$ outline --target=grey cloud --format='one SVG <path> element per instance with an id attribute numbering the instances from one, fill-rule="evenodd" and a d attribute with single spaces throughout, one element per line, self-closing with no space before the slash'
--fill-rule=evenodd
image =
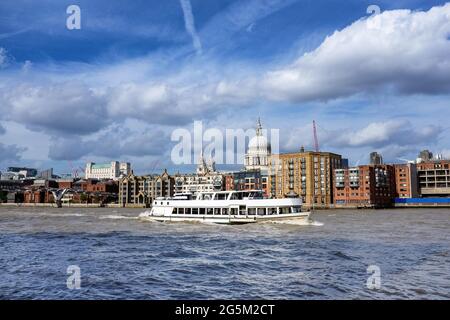
<path id="1" fill-rule="evenodd" d="M 99 130 L 107 124 L 109 120 L 107 116 L 106 102 L 103 98 L 87 87 L 81 84 L 75 83 L 64 83 L 56 85 L 42 86 L 23 85 L 10 90 L 4 89 L 0 96 L 1 102 L 3 102 L 3 115 L 6 119 L 22 123 L 32 130 L 43 131 L 54 135 L 75 134 L 87 134 L 95 132 Z"/>
<path id="2" fill-rule="evenodd" d="M 83 142 L 82 139 L 77 137 L 78 138 L 57 138 L 53 140 L 50 146 L 49 150 L 48 157 L 53 160 L 77 160 L 92 151 L 92 146 Z"/>
<path id="3" fill-rule="evenodd" d="M 6 145 L 2 143 L 0 143 L 0 163 L 2 163 L 10 161 L 17 161 L 21 159 L 22 153 L 27 149 L 19 147 L 16 145 Z"/>
<path id="4" fill-rule="evenodd" d="M 137 132 L 132 132 L 128 129 L 119 129 L 114 127 L 97 136 L 84 139 L 80 137 L 72 138 L 55 138 L 49 149 L 49 158 L 53 160 L 77 160 L 85 156 L 94 156 L 110 158 L 116 158 L 122 156 L 146 156 L 161 155 L 167 152 L 170 147 L 170 138 L 167 132 L 157 129 L 153 131 Z"/>

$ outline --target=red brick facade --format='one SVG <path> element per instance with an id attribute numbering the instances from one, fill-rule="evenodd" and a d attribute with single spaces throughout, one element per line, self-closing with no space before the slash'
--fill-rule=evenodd
<path id="1" fill-rule="evenodd" d="M 376 208 L 383 207 L 391 207 L 396 192 L 395 183 L 395 173 L 394 166 L 390 165 L 364 165 L 358 167 L 346 169 L 338 169 L 334 171 L 334 202 L 336 207 L 344 206 L 357 207 L 372 207 Z"/>

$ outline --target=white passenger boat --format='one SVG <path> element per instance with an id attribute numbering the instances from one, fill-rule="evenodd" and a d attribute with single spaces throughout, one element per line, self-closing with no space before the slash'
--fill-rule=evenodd
<path id="1" fill-rule="evenodd" d="M 158 198 L 153 201 L 151 210 L 141 213 L 140 218 L 148 220 L 152 220 L 164 222 L 169 221 L 176 222 L 197 221 L 224 224 L 239 224 L 252 223 L 264 221 L 278 222 L 282 221 L 286 222 L 293 221 L 297 222 L 301 221 L 308 222 L 309 220 L 310 212 L 302 212 L 302 202 L 300 198 L 273 199 L 264 198 L 262 191 L 257 190 L 253 191 L 235 191 L 203 192 L 199 193 L 195 196 L 189 193 L 177 194 L 171 198 Z"/>

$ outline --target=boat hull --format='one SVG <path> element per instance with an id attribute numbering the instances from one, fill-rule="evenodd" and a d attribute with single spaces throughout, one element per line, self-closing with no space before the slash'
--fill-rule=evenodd
<path id="1" fill-rule="evenodd" d="M 227 224 L 245 224 L 263 222 L 288 222 L 292 221 L 296 222 L 303 221 L 305 222 L 309 220 L 310 212 L 306 212 L 274 215 L 256 216 L 258 215 L 250 216 L 235 216 L 227 215 L 229 216 L 209 215 L 178 215 L 174 214 L 168 215 L 153 215 L 147 212 L 140 215 L 141 220 L 146 220 L 162 222 L 200 222 L 204 223 Z"/>

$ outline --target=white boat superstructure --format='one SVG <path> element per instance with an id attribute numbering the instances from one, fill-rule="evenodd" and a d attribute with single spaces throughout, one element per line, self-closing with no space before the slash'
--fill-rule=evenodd
<path id="1" fill-rule="evenodd" d="M 308 221 L 310 212 L 302 212 L 302 202 L 300 198 L 273 199 L 264 198 L 262 191 L 257 190 L 253 191 L 233 191 L 205 192 L 199 193 L 195 196 L 189 193 L 177 194 L 171 198 L 158 198 L 153 201 L 151 210 L 145 212 L 140 215 L 141 218 L 159 221 L 197 221 L 227 224 L 234 224 L 253 223 L 261 221 L 269 221 L 294 220 L 298 222 L 299 220 Z"/>

